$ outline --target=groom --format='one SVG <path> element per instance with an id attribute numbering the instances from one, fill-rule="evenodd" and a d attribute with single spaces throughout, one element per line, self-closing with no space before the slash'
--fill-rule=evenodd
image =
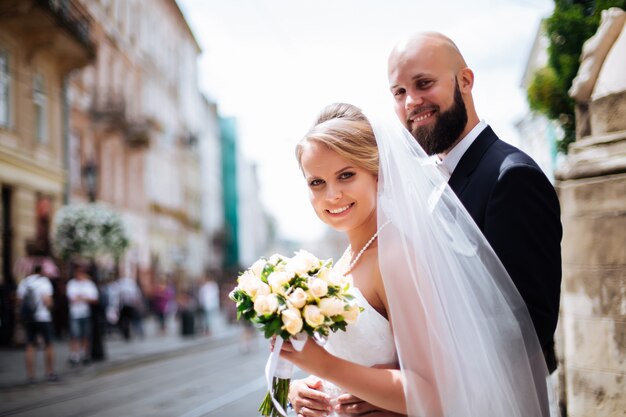
<path id="1" fill-rule="evenodd" d="M 472 97 L 474 74 L 467 66 L 457 46 L 441 33 L 418 33 L 396 46 L 390 55 L 388 63 L 389 86 L 395 101 L 395 113 L 429 155 L 433 155 L 442 170 L 450 176 L 449 183 L 499 257 L 526 303 L 545 356 L 547 366 L 551 374 L 556 368 L 553 337 L 558 318 L 560 296 L 561 266 L 560 244 L 562 233 L 559 202 L 555 190 L 538 166 L 528 155 L 499 139 L 490 127 L 478 117 Z M 313 378 L 294 382 L 290 394 L 291 402 L 310 405 L 299 414 L 312 416 L 323 415 L 316 407 L 321 397 L 315 392 L 319 388 Z M 347 395 L 339 398 L 342 412 L 349 415 L 397 416 Z"/>

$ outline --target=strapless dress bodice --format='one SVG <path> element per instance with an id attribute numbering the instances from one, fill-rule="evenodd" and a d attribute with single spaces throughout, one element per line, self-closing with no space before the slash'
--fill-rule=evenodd
<path id="1" fill-rule="evenodd" d="M 357 288 L 353 286 L 351 293 L 356 299 L 359 306 L 364 308 L 356 322 L 348 325 L 345 332 L 341 330 L 330 334 L 325 347 L 327 351 L 337 357 L 369 367 L 378 364 L 388 364 L 397 362 L 397 354 L 389 321 L 370 305 L 362 294 Z"/>

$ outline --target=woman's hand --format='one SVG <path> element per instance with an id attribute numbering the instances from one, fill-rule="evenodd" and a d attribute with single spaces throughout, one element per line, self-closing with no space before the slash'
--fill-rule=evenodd
<path id="1" fill-rule="evenodd" d="M 302 350 L 298 352 L 289 341 L 285 341 L 282 347 L 281 353 L 281 357 L 291 362 L 299 368 L 306 372 L 313 374 L 326 380 L 327 370 L 331 369 L 333 363 L 336 358 L 330 354 L 309 337 L 306 341 Z"/>
<path id="2" fill-rule="evenodd" d="M 330 402 L 330 397 L 322 391 L 322 380 L 312 375 L 304 379 L 296 380 L 291 381 L 288 398 L 298 416 L 311 417 L 323 417 L 328 415 L 332 409 Z"/>

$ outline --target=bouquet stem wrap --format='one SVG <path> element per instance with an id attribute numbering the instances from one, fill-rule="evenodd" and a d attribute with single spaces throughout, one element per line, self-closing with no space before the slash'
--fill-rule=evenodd
<path id="1" fill-rule="evenodd" d="M 265 369 L 265 373 L 268 390 L 268 393 L 260 407 L 259 410 L 263 416 L 270 417 L 287 416 L 286 409 L 287 405 L 290 380 L 293 374 L 293 366 L 290 362 L 280 358 L 280 353 L 285 340 L 281 337 L 277 337 L 274 346 L 273 350 L 268 359 Z M 307 333 L 301 333 L 290 338 L 293 347 L 298 351 L 302 350 L 307 339 Z"/>

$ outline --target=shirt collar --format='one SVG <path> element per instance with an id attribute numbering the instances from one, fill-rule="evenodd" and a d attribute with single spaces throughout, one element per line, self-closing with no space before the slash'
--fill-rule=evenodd
<path id="1" fill-rule="evenodd" d="M 454 171 L 460 160 L 470 146 L 488 125 L 485 121 L 481 120 L 458 144 L 447 153 L 441 161 L 442 164 L 450 174 Z"/>

